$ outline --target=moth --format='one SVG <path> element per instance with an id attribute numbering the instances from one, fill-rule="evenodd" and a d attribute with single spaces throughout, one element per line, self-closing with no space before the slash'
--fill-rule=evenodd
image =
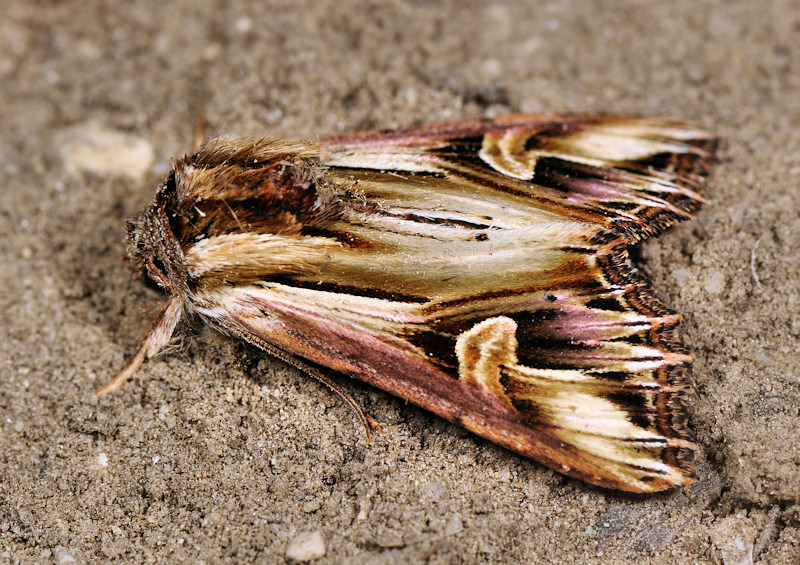
<path id="1" fill-rule="evenodd" d="M 335 389 L 369 422 L 332 374 L 358 378 L 564 474 L 606 488 L 650 493 L 692 483 L 694 474 L 692 437 L 687 425 L 687 387 L 684 374 L 692 358 L 678 336 L 679 316 L 658 299 L 649 281 L 631 265 L 628 247 L 692 216 L 704 200 L 705 180 L 716 147 L 715 137 L 681 121 L 589 115 L 518 115 L 507 117 L 350 134 L 306 141 L 221 137 L 206 142 L 192 155 L 178 160 L 149 207 L 126 227 L 131 262 L 172 295 L 158 314 L 132 362 L 98 393 L 112 391 L 167 345 L 183 317 L 198 316 L 214 328 L 303 369 Z"/>

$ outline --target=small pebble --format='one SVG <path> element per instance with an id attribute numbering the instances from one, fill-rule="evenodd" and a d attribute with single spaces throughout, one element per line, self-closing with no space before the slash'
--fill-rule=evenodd
<path id="1" fill-rule="evenodd" d="M 290 541 L 286 551 L 286 558 L 297 561 L 309 561 L 323 557 L 326 553 L 325 543 L 321 531 L 317 531 L 300 533 Z"/>
<path id="2" fill-rule="evenodd" d="M 445 527 L 445 535 L 450 536 L 455 535 L 459 533 L 463 530 L 463 524 L 461 519 L 458 515 L 454 515 L 449 518 Z"/>
<path id="3" fill-rule="evenodd" d="M 154 152 L 150 143 L 143 139 L 126 133 L 106 128 L 94 123 L 86 123 L 62 131 L 57 137 L 57 142 L 68 173 L 74 176 L 87 172 L 102 176 L 124 176 L 136 180 L 140 179 L 149 171 L 154 159 Z"/>
<path id="4" fill-rule="evenodd" d="M 722 272 L 712 269 L 707 272 L 705 276 L 704 288 L 707 293 L 712 294 L 717 294 L 723 291 L 725 287 L 725 278 Z"/>
<path id="5" fill-rule="evenodd" d="M 57 546 L 54 551 L 55 555 L 55 562 L 59 565 L 72 565 L 78 563 L 78 559 L 66 548 L 62 546 Z"/>

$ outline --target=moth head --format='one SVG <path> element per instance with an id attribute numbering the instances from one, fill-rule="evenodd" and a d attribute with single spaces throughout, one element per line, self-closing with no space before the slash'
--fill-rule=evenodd
<path id="1" fill-rule="evenodd" d="M 153 203 L 136 218 L 126 222 L 128 255 L 132 263 L 141 273 L 146 273 L 155 283 L 176 295 L 183 295 L 186 291 L 186 270 L 183 253 L 173 224 L 175 220 L 174 208 L 175 194 L 175 176 L 173 172 L 159 190 Z"/>

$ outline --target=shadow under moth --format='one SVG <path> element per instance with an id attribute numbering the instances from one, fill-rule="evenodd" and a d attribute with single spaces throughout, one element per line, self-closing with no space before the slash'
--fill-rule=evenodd
<path id="1" fill-rule="evenodd" d="M 693 445 L 687 423 L 685 371 L 692 358 L 678 336 L 679 317 L 656 297 L 650 283 L 630 264 L 627 247 L 691 216 L 703 201 L 704 180 L 715 150 L 715 138 L 683 122 L 604 116 L 517 116 L 333 136 L 312 142 L 223 137 L 211 140 L 177 162 L 148 209 L 127 225 L 129 254 L 134 264 L 172 294 L 152 324 L 134 361 L 97 393 L 112 391 L 168 344 L 181 318 L 196 314 L 213 327 L 303 369 L 333 388 L 369 422 L 349 395 L 327 375 L 333 372 L 353 377 L 401 397 L 502 446 L 539 461 L 557 471 L 602 487 L 638 492 L 662 491 L 694 481 Z"/>

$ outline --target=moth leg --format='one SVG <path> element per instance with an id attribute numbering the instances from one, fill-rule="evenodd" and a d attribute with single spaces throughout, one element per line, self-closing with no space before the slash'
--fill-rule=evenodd
<path id="1" fill-rule="evenodd" d="M 153 321 L 141 347 L 131 362 L 108 383 L 94 392 L 99 396 L 116 390 L 136 372 L 145 360 L 158 354 L 169 342 L 182 315 L 183 304 L 180 298 L 172 297 L 162 308 Z"/>
<path id="2" fill-rule="evenodd" d="M 271 355 L 299 369 L 326 386 L 333 392 L 355 412 L 358 419 L 364 428 L 367 440 L 370 440 L 370 429 L 382 433 L 379 423 L 369 415 L 365 411 L 343 386 L 332 379 L 314 366 L 299 358 L 271 345 L 255 335 L 245 332 L 240 329 L 224 325 L 227 331 Z"/>

